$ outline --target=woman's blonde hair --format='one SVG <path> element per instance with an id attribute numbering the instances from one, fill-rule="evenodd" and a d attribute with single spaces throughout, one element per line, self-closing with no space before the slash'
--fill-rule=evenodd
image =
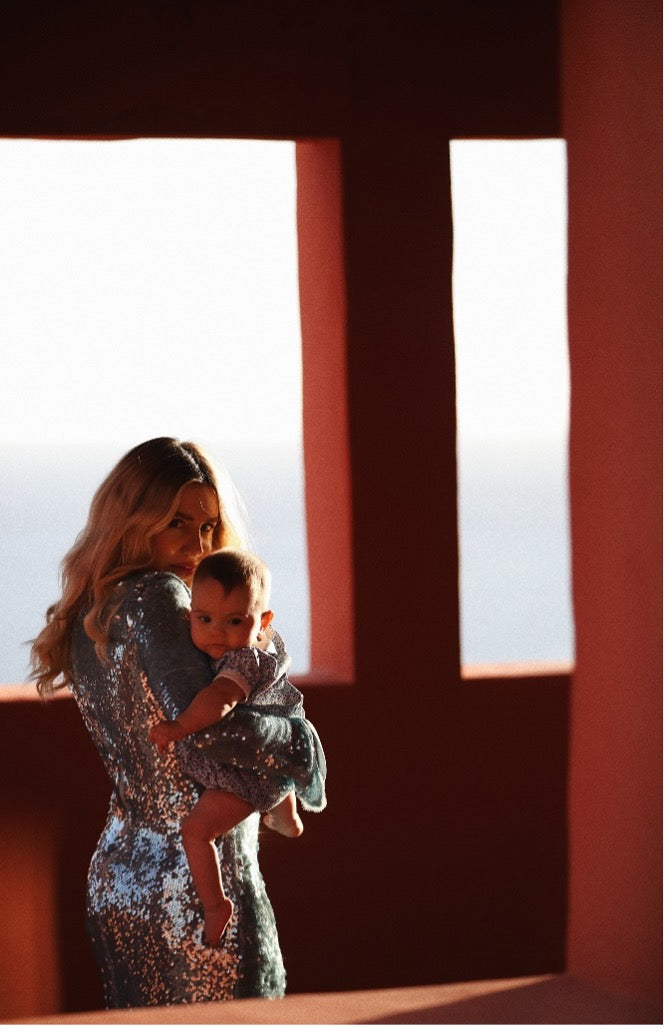
<path id="1" fill-rule="evenodd" d="M 226 490 L 231 493 L 225 506 L 220 493 L 219 478 L 211 462 L 197 445 L 161 436 L 141 444 L 126 453 L 96 491 L 92 501 L 87 523 L 61 564 L 62 597 L 47 610 L 45 627 L 32 643 L 31 654 L 32 676 L 40 694 L 47 695 L 71 682 L 70 641 L 74 622 L 83 608 L 88 608 L 83 622 L 86 633 L 94 642 L 99 658 L 104 661 L 111 619 L 115 611 L 112 601 L 113 587 L 128 574 L 151 567 L 154 536 L 167 527 L 176 511 L 182 489 L 190 483 L 200 483 L 213 489 L 218 497 L 221 518 L 213 533 L 213 547 L 234 546 L 243 547 L 246 543 L 240 522 L 242 513 L 230 482 Z"/>

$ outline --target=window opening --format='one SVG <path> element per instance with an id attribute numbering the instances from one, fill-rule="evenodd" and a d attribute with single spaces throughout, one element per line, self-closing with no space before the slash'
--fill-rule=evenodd
<path id="1" fill-rule="evenodd" d="M 563 140 L 453 141 L 451 148 L 454 237 L 454 324 L 456 341 L 461 620 L 462 666 L 516 663 L 572 663 L 574 653 L 570 582 L 570 546 L 568 500 L 568 454 L 569 381 L 566 317 L 566 152 Z"/>
<path id="2" fill-rule="evenodd" d="M 0 419 L 3 482 L 0 543 L 3 621 L 0 633 L 0 682 L 20 682 L 27 672 L 28 649 L 23 643 L 39 631 L 45 609 L 58 595 L 58 563 L 83 525 L 94 488 L 126 449 L 156 435 L 170 435 L 198 441 L 229 470 L 246 504 L 254 546 L 273 569 L 276 624 L 285 634 L 295 673 L 309 668 L 309 601 L 303 487 L 301 361 L 297 263 L 295 145 L 291 142 L 143 139 L 108 142 L 0 140 L 0 312 L 5 391 Z"/>

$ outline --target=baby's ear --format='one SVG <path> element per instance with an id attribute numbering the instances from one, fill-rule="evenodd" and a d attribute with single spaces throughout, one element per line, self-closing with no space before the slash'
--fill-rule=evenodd
<path id="1" fill-rule="evenodd" d="M 261 618 L 261 628 L 263 629 L 267 628 L 272 621 L 274 617 L 274 611 L 269 610 L 262 613 Z"/>

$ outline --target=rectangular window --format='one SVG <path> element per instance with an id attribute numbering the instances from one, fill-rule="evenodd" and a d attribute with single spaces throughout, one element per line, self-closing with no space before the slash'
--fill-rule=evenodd
<path id="1" fill-rule="evenodd" d="M 143 139 L 111 142 L 0 140 L 0 312 L 5 392 L 0 418 L 3 483 L 0 548 L 3 621 L 0 633 L 0 682 L 21 682 L 27 673 L 28 640 L 39 631 L 46 608 L 58 595 L 58 563 L 84 524 L 93 491 L 123 452 L 142 440 L 165 434 L 199 442 L 228 468 L 247 506 L 255 548 L 273 568 L 275 624 L 285 636 L 295 672 L 306 673 L 310 663 L 309 594 L 304 516 L 300 323 L 297 266 L 295 144 L 290 142 Z"/>
<path id="2" fill-rule="evenodd" d="M 461 566 L 461 645 L 463 665 L 571 663 L 575 654 L 571 605 L 568 485 L 568 433 L 569 381 L 566 317 L 566 154 L 563 140 L 455 141 L 451 145 L 454 234 L 454 317 L 457 376 L 460 558 Z"/>

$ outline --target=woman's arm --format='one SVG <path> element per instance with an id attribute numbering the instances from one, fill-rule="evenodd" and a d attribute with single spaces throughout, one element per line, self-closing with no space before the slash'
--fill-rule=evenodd
<path id="1" fill-rule="evenodd" d="M 183 712 L 175 720 L 163 720 L 151 728 L 150 737 L 160 750 L 165 750 L 170 742 L 178 741 L 219 721 L 231 712 L 238 702 L 244 700 L 245 694 L 237 683 L 228 678 L 217 676 L 210 684 L 202 689 Z"/>

